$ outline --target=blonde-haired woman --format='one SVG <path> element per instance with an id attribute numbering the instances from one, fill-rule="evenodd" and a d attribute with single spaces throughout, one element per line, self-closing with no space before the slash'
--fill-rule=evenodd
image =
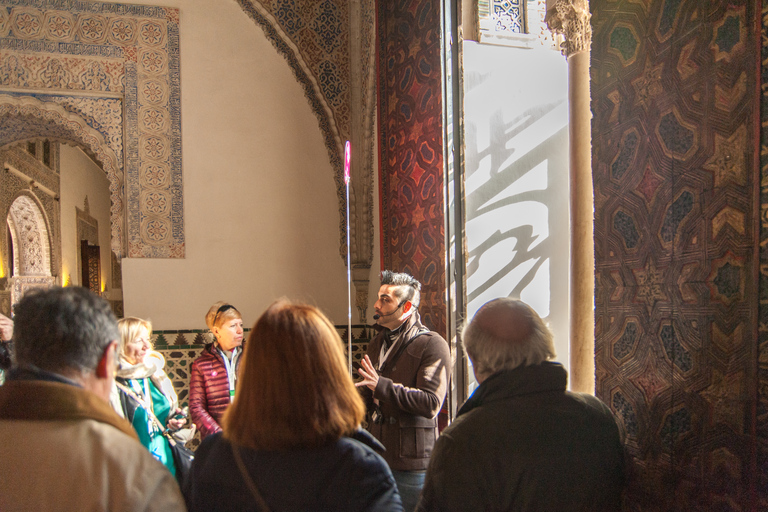
<path id="1" fill-rule="evenodd" d="M 203 438 L 211 434 L 221 431 L 221 418 L 234 397 L 243 343 L 243 324 L 241 315 L 235 307 L 225 302 L 216 302 L 209 310 L 205 317 L 206 323 L 214 337 L 214 342 L 205 346 L 200 356 L 191 365 L 189 407 L 192 420 Z"/>
<path id="2" fill-rule="evenodd" d="M 118 367 L 116 373 L 116 390 L 112 397 L 113 407 L 130 422 L 136 431 L 140 441 L 156 459 L 162 462 L 176 477 L 176 469 L 169 441 L 163 434 L 164 430 L 177 431 L 187 422 L 178 406 L 178 399 L 172 384 L 164 371 L 165 361 L 162 355 L 154 350 L 150 341 L 151 325 L 149 321 L 134 317 L 127 317 L 117 321 L 121 337 Z"/>
<path id="3" fill-rule="evenodd" d="M 374 451 L 384 449 L 372 436 L 359 428 L 365 413 L 364 405 L 348 372 L 340 338 L 327 318 L 316 307 L 280 301 L 270 306 L 257 322 L 249 338 L 236 399 L 224 416 L 224 432 L 205 439 L 197 451 L 187 490 L 187 499 L 189 510 L 267 510 L 402 511 L 402 505 L 388 464 Z"/>

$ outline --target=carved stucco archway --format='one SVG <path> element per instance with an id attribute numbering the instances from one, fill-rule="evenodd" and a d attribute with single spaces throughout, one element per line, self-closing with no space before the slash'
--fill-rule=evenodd
<path id="1" fill-rule="evenodd" d="M 12 202 L 7 215 L 7 223 L 13 242 L 13 258 L 14 274 L 10 294 L 10 303 L 15 305 L 27 291 L 33 288 L 54 286 L 56 278 L 52 273 L 52 239 L 48 221 L 41 206 L 34 197 L 26 194 L 21 194 Z"/>
<path id="2" fill-rule="evenodd" d="M 109 181 L 111 205 L 110 211 L 111 231 L 111 249 L 119 258 L 125 254 L 123 235 L 125 215 L 122 197 L 124 178 L 115 154 L 108 146 L 99 132 L 89 127 L 83 118 L 76 114 L 67 111 L 60 105 L 41 101 L 31 97 L 17 97 L 0 94 L 0 150 L 24 140 L 47 139 L 52 141 L 78 145 L 98 161 L 105 172 Z"/>
<path id="3" fill-rule="evenodd" d="M 41 208 L 32 198 L 26 195 L 20 195 L 12 203 L 8 213 L 7 220 L 13 243 L 13 263 L 15 276 L 51 276 L 51 248 L 48 225 Z"/>

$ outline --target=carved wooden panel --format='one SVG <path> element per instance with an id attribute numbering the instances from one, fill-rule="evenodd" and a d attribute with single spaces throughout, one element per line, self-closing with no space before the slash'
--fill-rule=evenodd
<path id="1" fill-rule="evenodd" d="M 754 32 L 759 13 L 748 1 L 716 2 L 650 0 L 643 2 L 598 0 L 590 3 L 594 33 L 592 52 L 593 165 L 595 193 L 596 324 L 597 394 L 613 408 L 623 425 L 636 473 L 630 501 L 632 510 L 765 510 L 768 505 L 765 478 L 765 437 L 755 436 L 759 411 L 765 411 L 766 397 L 758 388 L 758 300 L 766 291 L 758 286 L 760 233 L 758 229 L 760 198 L 757 192 L 761 179 L 757 158 L 760 105 L 756 90 L 760 35 Z"/>

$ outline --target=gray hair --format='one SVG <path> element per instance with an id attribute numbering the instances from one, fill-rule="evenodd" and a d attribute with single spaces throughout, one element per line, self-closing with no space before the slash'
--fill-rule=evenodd
<path id="1" fill-rule="evenodd" d="M 385 270 L 381 272 L 381 285 L 392 285 L 398 287 L 394 290 L 394 294 L 400 303 L 407 301 L 411 302 L 414 307 L 418 308 L 420 301 L 420 297 L 421 283 L 409 274 L 405 273 L 396 273 L 389 270 Z"/>
<path id="2" fill-rule="evenodd" d="M 57 373 L 77 372 L 86 373 L 95 370 L 107 346 L 112 342 L 120 339 L 117 323 L 108 301 L 81 287 L 54 288 L 30 290 L 14 308 L 14 338 L 17 362 L 21 366 L 32 365 L 46 371 Z"/>
<path id="3" fill-rule="evenodd" d="M 508 301 L 522 310 L 522 320 L 524 324 L 520 331 L 528 335 L 521 339 L 508 339 L 500 337 L 490 332 L 473 320 L 470 324 L 465 323 L 462 329 L 463 344 L 467 354 L 472 362 L 475 373 L 479 380 L 483 380 L 493 374 L 503 370 L 509 370 L 524 366 L 536 365 L 556 357 L 552 332 L 536 312 L 529 306 L 523 302 L 511 299 L 496 299 L 503 301 Z"/>

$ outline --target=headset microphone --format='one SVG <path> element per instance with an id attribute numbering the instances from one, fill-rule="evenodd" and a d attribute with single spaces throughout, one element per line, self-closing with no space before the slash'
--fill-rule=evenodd
<path id="1" fill-rule="evenodd" d="M 408 301 L 402 301 L 395 310 L 394 309 L 391 313 L 382 315 L 378 314 L 374 314 L 373 317 L 374 320 L 377 320 L 381 318 L 393 315 Z"/>

